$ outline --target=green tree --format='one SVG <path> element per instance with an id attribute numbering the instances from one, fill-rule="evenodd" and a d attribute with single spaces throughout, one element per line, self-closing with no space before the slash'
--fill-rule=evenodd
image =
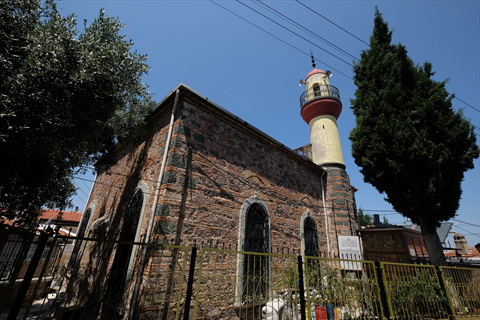
<path id="1" fill-rule="evenodd" d="M 385 225 L 389 225 L 388 217 L 387 219 L 385 215 L 383 217 L 383 222 L 381 222 Z"/>
<path id="2" fill-rule="evenodd" d="M 109 17 L 101 10 L 99 16 L 89 26 L 85 20 L 84 33 L 77 32 L 75 15 L 61 17 L 53 1 L 27 0 L 3 0 L 0 4 L 0 137 L 0 199 L 1 215 L 25 227 L 36 226 L 36 219 L 42 207 L 65 208 L 71 206 L 69 199 L 76 191 L 71 179 L 79 167 L 89 165 L 101 157 L 106 158 L 114 152 L 120 142 L 137 137 L 144 119 L 152 110 L 153 103 L 147 86 L 140 81 L 149 68 L 146 63 L 146 56 L 131 51 L 133 44 L 131 40 L 127 41 L 120 31 L 124 25 L 116 18 Z"/>
<path id="3" fill-rule="evenodd" d="M 420 224 L 430 259 L 437 264 L 444 264 L 445 260 L 440 241 L 436 233 L 436 227 L 442 222 L 454 217 L 459 205 L 459 200 L 462 192 L 461 185 L 465 171 L 473 168 L 473 160 L 480 155 L 472 125 L 463 116 L 461 111 L 455 112 L 452 108 L 453 95 L 449 95 L 445 87 L 445 82 L 438 82 L 432 79 L 432 65 L 427 62 L 422 66 L 416 66 L 408 56 L 405 46 L 391 44 L 392 32 L 376 8 L 373 33 L 370 39 L 370 48 L 361 52 L 361 60 L 354 66 L 356 90 L 355 99 L 351 99 L 352 108 L 356 118 L 356 127 L 349 133 L 352 144 L 352 154 L 364 177 L 364 181 L 370 183 L 381 193 L 385 193 L 388 201 L 396 211 L 409 218 L 415 223 Z"/>
<path id="4" fill-rule="evenodd" d="M 364 213 L 364 212 L 362 208 L 359 208 L 358 212 L 358 216 L 359 226 L 368 226 L 372 225 L 372 216 L 367 213 Z"/>

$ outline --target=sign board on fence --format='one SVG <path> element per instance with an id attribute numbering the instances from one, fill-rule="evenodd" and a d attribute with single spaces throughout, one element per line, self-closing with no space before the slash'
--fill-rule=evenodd
<path id="1" fill-rule="evenodd" d="M 339 255 L 340 259 L 353 260 L 363 260 L 362 250 L 361 252 L 360 238 L 357 236 L 338 236 Z M 342 269 L 347 270 L 362 270 L 362 264 L 359 262 L 354 262 L 342 261 L 341 264 Z"/>

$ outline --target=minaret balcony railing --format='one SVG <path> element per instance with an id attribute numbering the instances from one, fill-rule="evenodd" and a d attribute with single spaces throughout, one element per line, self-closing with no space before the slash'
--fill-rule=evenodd
<path id="1" fill-rule="evenodd" d="M 319 99 L 332 98 L 340 101 L 340 96 L 339 91 L 336 87 L 331 85 L 321 84 L 322 85 L 317 85 L 307 90 L 301 95 L 300 100 L 300 105 L 301 109 L 305 105 L 311 101 Z"/>

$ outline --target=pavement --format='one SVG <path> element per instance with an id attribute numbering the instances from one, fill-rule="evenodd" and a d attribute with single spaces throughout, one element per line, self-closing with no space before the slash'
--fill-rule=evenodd
<path id="1" fill-rule="evenodd" d="M 49 306 L 50 308 L 49 301 L 46 297 L 45 299 L 35 300 L 30 308 L 29 313 L 25 319 L 27 320 L 42 319 L 51 319 L 50 313 L 48 312 Z M 22 307 L 19 312 L 18 316 L 15 318 L 18 320 L 24 319 L 25 314 L 26 310 L 26 307 Z M 0 320 L 6 320 L 10 312 L 11 308 L 5 308 L 4 312 L 0 316 Z"/>

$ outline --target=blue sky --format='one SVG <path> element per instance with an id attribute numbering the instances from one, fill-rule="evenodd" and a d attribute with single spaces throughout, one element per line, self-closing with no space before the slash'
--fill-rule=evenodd
<path id="1" fill-rule="evenodd" d="M 405 220 L 401 215 L 390 212 L 392 208 L 372 186 L 363 182 L 363 177 L 352 159 L 348 135 L 356 123 L 348 101 L 354 97 L 355 88 L 351 64 L 354 59 L 319 39 L 311 36 L 269 11 L 257 1 L 242 1 L 247 5 L 307 39 L 306 41 L 234 0 L 220 0 L 215 2 L 279 38 L 275 38 L 210 1 L 73 1 L 65 0 L 57 3 L 63 15 L 75 13 L 78 19 L 78 28 L 82 29 L 84 19 L 91 22 L 103 7 L 108 15 L 117 17 L 128 26 L 121 31 L 135 43 L 134 49 L 143 54 L 148 54 L 149 74 L 143 78 L 159 102 L 180 83 L 184 83 L 292 149 L 309 143 L 309 128 L 300 115 L 299 98 L 304 89 L 298 85 L 299 79 L 304 79 L 312 67 L 308 53 L 312 50 L 317 60 L 317 68 L 332 71 L 331 83 L 340 90 L 343 107 L 338 123 L 347 172 L 353 185 L 359 189 L 356 195 L 357 206 L 373 213 L 385 214 L 390 222 L 400 224 Z M 436 72 L 434 79 L 441 81 L 448 79 L 447 90 L 480 111 L 480 1 L 300 1 L 302 3 L 349 32 L 348 33 L 293 0 L 272 1 L 264 0 L 265 4 L 312 31 L 322 38 L 357 58 L 367 45 L 354 37 L 350 33 L 368 43 L 373 27 L 374 7 L 378 6 L 393 33 L 393 43 L 403 43 L 415 63 L 431 62 Z M 467 171 L 463 185 L 463 195 L 456 219 L 476 226 L 460 222 L 452 230 L 466 235 L 470 247 L 480 241 L 480 162 L 477 158 L 474 170 Z M 92 182 L 75 179 L 76 186 L 81 189 L 73 200 L 80 210 L 84 210 Z M 454 99 L 455 110 L 463 108 L 465 116 L 480 128 L 480 112 Z M 93 175 L 88 174 L 79 178 L 93 180 Z"/>

